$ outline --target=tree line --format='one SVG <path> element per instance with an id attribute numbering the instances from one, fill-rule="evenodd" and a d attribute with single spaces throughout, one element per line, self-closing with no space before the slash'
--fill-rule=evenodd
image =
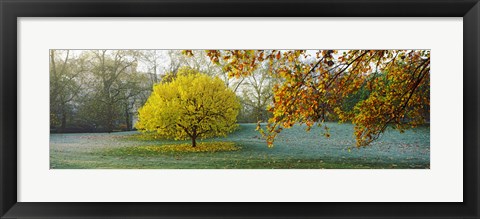
<path id="1" fill-rule="evenodd" d="M 150 95 L 155 84 L 169 82 L 176 78 L 178 73 L 183 67 L 221 78 L 225 85 L 236 93 L 238 99 L 241 103 L 240 113 L 238 117 L 238 122 L 248 122 L 267 121 L 271 114 L 265 109 L 273 98 L 272 88 L 274 80 L 268 76 L 268 69 L 260 68 L 249 77 L 241 78 L 232 78 L 225 74 L 222 66 L 211 61 L 205 51 L 193 51 L 196 57 L 192 58 L 182 54 L 182 50 L 50 50 L 50 132 L 107 132 L 132 130 L 137 119 L 137 111 L 146 101 Z"/>

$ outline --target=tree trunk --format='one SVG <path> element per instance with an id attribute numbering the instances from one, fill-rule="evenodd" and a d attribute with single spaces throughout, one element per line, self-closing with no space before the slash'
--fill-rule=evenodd
<path id="1" fill-rule="evenodd" d="M 190 138 L 192 139 L 192 147 L 196 147 L 196 137 L 195 137 Z"/>
<path id="2" fill-rule="evenodd" d="M 193 130 L 193 134 L 191 135 L 192 141 L 192 147 L 196 147 L 196 138 L 198 137 L 196 125 L 195 127 L 194 125 Z"/>
<path id="3" fill-rule="evenodd" d="M 128 109 L 128 105 L 124 106 L 126 107 L 125 110 L 125 115 L 126 129 L 127 131 L 131 130 L 130 114 Z"/>
<path id="4" fill-rule="evenodd" d="M 66 105 L 62 104 L 61 123 L 61 132 L 65 132 L 66 126 L 67 117 L 66 113 L 65 106 Z"/>
<path id="5" fill-rule="evenodd" d="M 108 106 L 107 107 L 107 121 L 106 121 L 107 123 L 106 128 L 108 133 L 111 133 L 113 130 L 113 117 L 112 106 L 110 105 Z"/>
<path id="6" fill-rule="evenodd" d="M 130 116 L 128 112 L 127 111 L 126 118 L 126 131 L 130 131 L 131 129 L 131 125 Z"/>

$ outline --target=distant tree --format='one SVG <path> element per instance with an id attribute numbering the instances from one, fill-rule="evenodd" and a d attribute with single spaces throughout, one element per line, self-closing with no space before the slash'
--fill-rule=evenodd
<path id="1" fill-rule="evenodd" d="M 85 86 L 88 87 L 88 92 L 85 96 L 82 106 L 83 117 L 100 130 L 110 132 L 117 128 L 118 121 L 125 121 L 127 130 L 131 126 L 130 122 L 131 118 L 131 111 L 136 101 L 145 89 L 145 82 L 149 80 L 147 75 L 142 75 L 137 72 L 138 60 L 137 62 L 138 55 L 137 51 L 129 50 L 93 50 L 88 52 L 90 63 L 90 73 L 86 79 Z"/>
<path id="2" fill-rule="evenodd" d="M 236 119 L 238 112 L 239 104 L 234 92 L 225 86 L 223 81 L 217 77 L 214 77 L 199 73 L 191 74 L 192 69 L 184 68 L 180 68 L 179 73 L 176 78 L 170 82 L 162 83 L 155 85 L 152 93 L 143 107 L 139 109 L 139 120 L 135 127 L 144 132 L 156 132 L 159 136 L 179 140 L 191 139 L 193 148 L 195 147 L 197 138 L 203 139 L 208 137 L 223 136 L 234 130 L 236 126 Z"/>
<path id="3" fill-rule="evenodd" d="M 228 63 L 222 59 L 217 62 L 210 60 L 209 56 L 208 51 L 200 50 L 193 50 L 189 51 L 189 55 L 195 58 L 188 58 L 183 51 L 179 50 L 169 51 L 171 60 L 178 60 L 171 62 L 170 66 L 174 65 L 174 64 L 186 66 L 201 72 L 205 72 L 207 74 L 212 76 L 216 76 L 222 79 L 227 87 L 231 88 L 236 93 L 245 80 L 245 78 L 240 78 L 232 77 L 228 74 L 226 74 Z M 175 68 L 178 70 L 179 67 Z"/>
<path id="4" fill-rule="evenodd" d="M 86 71 L 84 67 L 85 60 L 70 54 L 70 50 L 51 50 L 50 51 L 50 127 L 59 129 L 57 131 L 63 132 L 67 127 L 67 121 L 71 120 L 67 117 L 71 115 L 75 100 L 82 86 L 81 81 L 80 83 L 81 78 Z"/>
<path id="5" fill-rule="evenodd" d="M 242 112 L 248 115 L 243 115 L 247 122 L 266 122 L 272 115 L 266 108 L 272 103 L 273 97 L 273 86 L 278 83 L 278 78 L 272 77 L 269 73 L 269 66 L 263 65 L 258 68 L 249 76 L 243 78 L 247 79 L 242 83 L 242 94 L 241 98 L 243 107 Z"/>
<path id="6" fill-rule="evenodd" d="M 121 90 L 121 98 L 119 98 L 119 104 L 122 105 L 123 113 L 125 124 L 125 130 L 132 130 L 132 118 L 135 113 L 136 115 L 136 109 L 141 106 L 146 102 L 145 93 L 150 93 L 151 88 L 150 83 L 148 83 L 149 79 L 148 75 L 139 73 L 132 74 L 128 74 L 128 78 L 125 78 L 118 83 L 122 84 L 119 86 L 125 88 Z"/>
<path id="7" fill-rule="evenodd" d="M 152 85 L 159 82 L 160 78 L 159 73 L 160 75 L 159 69 L 164 58 L 162 52 L 158 50 L 140 50 L 139 49 L 138 54 L 140 61 L 144 64 L 146 69 L 145 70 L 146 74 L 150 77 L 150 81 Z"/>

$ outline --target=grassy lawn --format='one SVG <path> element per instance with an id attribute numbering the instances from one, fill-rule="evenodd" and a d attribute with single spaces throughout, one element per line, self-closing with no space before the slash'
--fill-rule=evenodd
<path id="1" fill-rule="evenodd" d="M 237 131 L 224 138 L 207 139 L 199 142 L 212 142 L 217 141 L 233 143 L 238 149 L 221 152 L 208 152 L 148 151 L 135 152 L 135 149 L 146 148 L 154 146 L 188 143 L 191 141 L 153 140 L 141 140 L 134 137 L 139 132 L 95 133 L 69 134 L 50 134 L 50 165 L 52 169 L 112 169 L 152 169 L 297 169 L 311 168 L 316 169 L 366 169 L 375 168 L 422 169 L 430 167 L 430 132 L 429 127 L 421 127 L 409 130 L 402 134 L 393 130 L 387 130 L 380 139 L 365 148 L 354 148 L 353 126 L 348 124 L 327 123 L 330 130 L 331 137 L 327 138 L 321 135 L 322 128 L 314 128 L 309 132 L 304 131 L 305 127 L 297 126 L 290 129 L 286 129 L 277 137 L 274 148 L 268 148 L 265 142 L 255 130 L 255 124 L 241 124 Z"/>

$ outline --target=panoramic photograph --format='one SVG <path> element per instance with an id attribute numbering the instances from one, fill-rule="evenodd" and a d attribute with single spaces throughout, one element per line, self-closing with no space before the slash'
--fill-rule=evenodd
<path id="1" fill-rule="evenodd" d="M 275 49 L 255 50 L 128 50 L 124 49 L 88 50 L 50 49 L 49 53 L 50 119 L 50 136 L 49 145 L 50 169 L 430 169 L 430 50 L 405 49 L 385 50 L 312 49 L 304 50 Z"/>

